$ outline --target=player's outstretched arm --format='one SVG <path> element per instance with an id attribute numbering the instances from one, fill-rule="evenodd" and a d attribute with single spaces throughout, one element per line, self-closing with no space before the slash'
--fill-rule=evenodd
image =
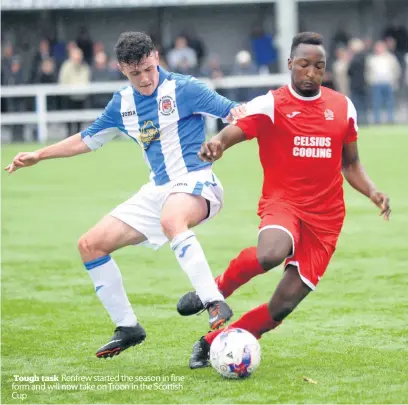
<path id="1" fill-rule="evenodd" d="M 35 165 L 41 160 L 66 157 L 69 157 L 85 153 L 92 151 L 91 150 L 82 139 L 81 134 L 78 133 L 60 142 L 32 152 L 21 152 L 16 155 L 11 163 L 3 169 L 9 173 L 11 173 L 18 169 Z"/>
<path id="2" fill-rule="evenodd" d="M 371 199 L 371 200 L 380 210 L 379 215 L 384 217 L 385 220 L 389 220 L 391 212 L 389 197 L 385 194 L 377 190 L 373 182 L 368 175 L 365 170 L 359 159 L 357 142 L 354 142 L 343 145 L 342 167 L 344 176 L 350 185 L 359 192 Z"/>
<path id="3" fill-rule="evenodd" d="M 232 146 L 245 140 L 246 138 L 243 131 L 237 126 L 234 125 L 230 125 L 225 128 L 219 133 L 208 141 L 203 143 L 199 152 L 198 155 L 201 160 L 208 162 L 213 162 L 221 158 L 223 152 Z"/>

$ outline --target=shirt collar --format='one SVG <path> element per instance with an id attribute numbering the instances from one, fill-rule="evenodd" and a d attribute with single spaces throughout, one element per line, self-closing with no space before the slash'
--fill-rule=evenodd
<path id="1" fill-rule="evenodd" d="M 320 98 L 321 96 L 321 89 L 319 89 L 319 93 L 315 96 L 311 97 L 305 97 L 298 94 L 293 88 L 291 84 L 290 85 L 289 83 L 288 88 L 293 97 L 303 101 L 314 101 Z"/>
<path id="2" fill-rule="evenodd" d="M 158 86 L 159 86 L 167 79 L 170 74 L 168 71 L 159 66 L 158 65 L 159 77 L 159 82 Z"/>

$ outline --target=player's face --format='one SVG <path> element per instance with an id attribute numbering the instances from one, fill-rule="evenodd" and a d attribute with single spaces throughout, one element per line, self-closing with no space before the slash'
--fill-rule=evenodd
<path id="1" fill-rule="evenodd" d="M 123 74 L 127 77 L 131 84 L 137 91 L 143 95 L 148 96 L 152 95 L 156 89 L 158 85 L 159 81 L 159 75 L 158 68 L 159 60 L 158 53 L 159 52 L 155 51 L 143 60 L 138 64 L 125 64 L 123 63 L 119 64 L 120 69 Z"/>
<path id="2" fill-rule="evenodd" d="M 326 65 L 326 57 L 324 48 L 320 45 L 300 44 L 296 49 L 292 58 L 289 59 L 288 64 L 289 70 L 291 70 L 291 78 L 294 89 L 302 95 L 308 97 L 318 94 L 324 76 Z"/>

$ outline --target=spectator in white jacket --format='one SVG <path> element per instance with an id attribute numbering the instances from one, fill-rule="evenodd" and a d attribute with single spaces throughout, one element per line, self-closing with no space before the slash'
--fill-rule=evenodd
<path id="1" fill-rule="evenodd" d="M 394 92 L 397 88 L 401 74 L 401 67 L 396 56 L 389 51 L 384 41 L 376 41 L 374 48 L 374 54 L 369 56 L 366 65 L 366 80 L 371 88 L 371 96 L 374 119 L 375 123 L 381 123 L 381 109 L 386 106 L 388 123 L 394 123 Z"/>
<path id="2" fill-rule="evenodd" d="M 75 46 L 69 50 L 69 58 L 62 64 L 58 80 L 60 84 L 73 86 L 78 85 L 86 85 L 90 83 L 91 77 L 91 70 L 88 64 L 83 61 L 83 54 L 81 50 Z M 86 104 L 87 98 L 87 94 L 74 94 L 65 97 L 65 108 L 69 110 L 77 110 L 84 109 Z M 80 122 L 70 122 L 67 124 L 68 136 L 69 136 L 80 131 Z"/>

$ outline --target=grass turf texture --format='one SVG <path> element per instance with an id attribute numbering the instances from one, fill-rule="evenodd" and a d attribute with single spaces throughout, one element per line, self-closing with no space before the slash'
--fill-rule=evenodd
<path id="1" fill-rule="evenodd" d="M 361 130 L 359 143 L 361 159 L 379 188 L 389 193 L 393 207 L 392 222 L 386 223 L 377 216 L 377 209 L 364 197 L 346 186 L 347 219 L 334 257 L 325 276 L 318 287 L 280 327 L 261 338 L 262 358 L 260 369 L 246 381 L 225 381 L 211 369 L 189 371 L 188 362 L 192 344 L 207 331 L 207 315 L 180 318 L 174 308 L 180 296 L 190 289 L 188 280 L 178 265 L 168 245 L 157 252 L 142 248 L 129 247 L 113 254 L 121 269 L 128 295 L 148 335 L 145 344 L 128 350 L 112 360 L 99 360 L 94 357 L 95 350 L 109 339 L 114 328 L 94 292 L 91 281 L 81 263 L 76 247 L 78 237 L 115 206 L 129 197 L 147 180 L 147 170 L 138 150 L 129 142 L 112 142 L 97 153 L 63 160 L 42 162 L 36 167 L 19 171 L 11 176 L 2 174 L 2 403 L 240 403 L 405 403 L 408 399 L 407 365 L 408 263 L 408 192 L 406 188 L 408 136 L 408 127 L 373 127 Z M 261 173 L 255 141 L 234 147 L 214 168 L 225 188 L 225 208 L 216 218 L 196 230 L 214 273 L 218 275 L 241 249 L 256 243 L 258 220 L 256 212 L 261 183 Z M 52 383 L 46 383 L 46 391 L 12 389 L 13 375 L 32 376 L 59 376 L 59 384 L 80 384 L 61 381 L 62 376 L 154 376 L 171 378 L 172 374 L 183 379 L 179 390 L 140 388 L 141 381 L 133 382 L 138 389 L 109 390 L 106 382 L 90 382 L 96 389 L 51 390 Z M 276 269 L 242 287 L 229 300 L 237 318 L 247 310 L 267 301 L 281 276 L 281 269 Z M 3 146 L 3 167 L 19 150 L 34 150 L 36 145 Z M 12 392 L 28 395 L 24 401 L 12 398 Z M 304 375 L 318 383 L 313 385 L 303 380 Z"/>

